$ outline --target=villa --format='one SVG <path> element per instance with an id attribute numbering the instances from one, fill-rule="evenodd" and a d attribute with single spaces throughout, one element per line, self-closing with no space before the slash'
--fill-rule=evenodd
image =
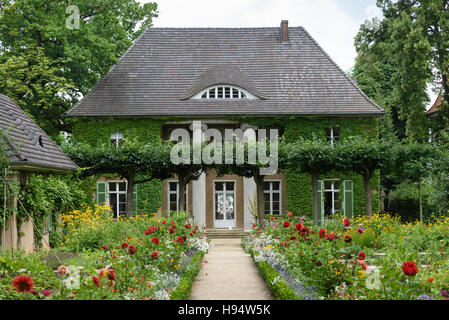
<path id="1" fill-rule="evenodd" d="M 385 111 L 366 96 L 356 84 L 336 64 L 303 27 L 290 27 L 284 19 L 279 27 L 237 28 L 148 28 L 134 43 L 104 78 L 100 80 L 82 100 L 65 114 L 78 120 L 73 129 L 74 140 L 89 142 L 93 146 L 103 142 L 118 144 L 124 137 L 137 137 L 143 141 L 156 141 L 169 138 L 171 131 L 180 128 L 192 131 L 192 121 L 201 121 L 204 128 L 214 128 L 218 130 L 256 128 L 275 129 L 288 141 L 316 136 L 327 140 L 330 144 L 350 136 L 361 135 L 373 139 L 378 139 L 377 121 Z M 134 213 L 165 212 L 186 210 L 192 214 L 196 223 L 211 228 L 249 229 L 254 221 L 250 207 L 256 197 L 255 180 L 234 175 L 219 176 L 213 171 L 201 175 L 199 179 L 188 184 L 186 194 L 186 208 L 178 208 L 178 184 L 176 178 L 163 181 L 152 181 L 138 186 L 134 191 Z M 290 211 L 301 215 L 312 216 L 312 191 L 310 175 L 294 170 L 285 170 L 265 178 L 265 213 L 276 215 Z M 329 218 L 338 212 L 350 217 L 356 212 L 364 212 L 364 195 L 363 178 L 359 175 L 332 171 L 320 177 L 318 183 L 320 216 Z M 116 216 L 126 213 L 126 181 L 114 176 L 98 176 L 94 196 L 97 202 L 110 204 Z M 372 179 L 373 211 L 379 210 L 379 174 Z"/>

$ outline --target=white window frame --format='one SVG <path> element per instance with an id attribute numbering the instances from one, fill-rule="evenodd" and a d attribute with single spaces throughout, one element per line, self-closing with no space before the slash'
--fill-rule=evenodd
<path id="1" fill-rule="evenodd" d="M 330 142 L 331 146 L 333 146 L 335 141 L 336 141 L 335 139 L 335 135 L 334 130 L 338 128 L 339 131 L 341 129 L 337 126 L 335 127 L 327 128 L 330 129 L 330 136 L 326 135 L 327 140 L 328 139 L 330 138 Z M 340 136 L 340 131 L 337 137 L 339 140 Z"/>
<path id="2" fill-rule="evenodd" d="M 261 99 L 243 88 L 232 85 L 226 84 L 220 84 L 218 85 L 211 86 L 205 89 L 194 95 L 191 99 L 208 100 L 239 100 L 244 99 L 253 100 L 257 100 Z M 225 98 L 225 88 L 230 88 L 231 93 L 229 98 Z M 223 98 L 217 98 L 218 94 L 218 88 L 223 88 Z M 238 97 L 236 98 L 233 97 L 233 91 L 234 89 L 238 91 Z M 214 97 L 210 97 L 209 92 L 214 89 Z M 203 96 L 205 93 L 207 97 L 203 98 Z"/>
<path id="3" fill-rule="evenodd" d="M 332 204 L 331 215 L 333 216 L 337 213 L 341 212 L 342 210 L 342 202 L 340 192 L 340 188 L 335 189 L 335 183 L 338 182 L 342 183 L 342 180 L 338 179 L 325 179 L 327 180 L 323 180 L 323 199 L 325 199 L 325 194 L 329 192 L 331 192 L 332 196 Z M 339 196 L 340 209 L 336 213 L 335 208 L 335 192 L 337 192 Z M 326 183 L 330 183 L 329 182 L 331 183 L 331 189 L 326 189 Z M 326 213 L 323 214 L 326 215 Z"/>
<path id="4" fill-rule="evenodd" d="M 282 204 L 282 180 L 280 179 L 267 179 L 269 180 L 264 180 L 264 182 L 269 182 L 270 184 L 270 190 L 266 191 L 264 188 L 264 194 L 268 193 L 270 196 L 270 206 L 268 215 L 269 214 L 274 214 L 273 211 L 273 194 L 275 193 L 279 193 L 279 215 L 281 215 L 283 211 Z M 274 190 L 273 191 L 271 182 L 279 182 L 279 190 Z M 265 212 L 266 214 L 267 210 L 265 207 Z M 264 202 L 265 204 L 265 200 L 264 198 Z"/>
<path id="5" fill-rule="evenodd" d="M 121 140 L 123 140 L 124 136 L 123 137 L 123 132 L 118 131 L 116 132 L 112 132 L 110 136 L 110 141 L 115 140 L 114 144 L 117 148 L 119 145 Z"/>
<path id="6" fill-rule="evenodd" d="M 237 184 L 236 180 L 214 180 L 213 183 L 213 211 L 214 227 L 219 228 L 234 228 L 236 227 L 237 215 L 237 205 L 236 192 Z M 229 220 L 226 218 L 226 214 L 224 214 L 224 219 L 222 220 L 216 220 L 216 192 L 218 192 L 226 194 L 226 192 L 232 192 L 226 190 L 225 183 L 228 183 L 226 182 L 230 182 L 234 183 L 234 191 L 233 189 L 234 198 L 233 196 L 234 202 L 234 218 L 233 220 Z M 216 182 L 223 183 L 224 183 L 224 190 L 218 191 L 216 191 L 215 184 Z M 232 221 L 232 224 L 227 224 L 228 221 Z"/>
<path id="7" fill-rule="evenodd" d="M 172 212 L 174 211 L 170 210 L 170 195 L 176 193 L 176 211 L 174 212 L 179 212 L 179 180 L 168 180 L 167 183 L 167 210 L 168 212 Z M 188 210 L 188 199 L 189 191 L 188 193 L 189 187 L 188 183 L 186 186 L 185 202 L 186 210 L 187 212 Z M 177 189 L 176 187 L 176 191 L 170 191 L 170 183 L 176 183 Z"/>
<path id="8" fill-rule="evenodd" d="M 126 180 L 115 180 L 111 181 L 106 181 L 108 189 L 107 190 L 107 199 L 108 205 L 110 205 L 111 193 L 117 194 L 116 195 L 117 199 L 117 203 L 116 212 L 113 212 L 116 221 L 118 221 L 120 215 L 119 204 L 119 195 L 121 194 L 125 194 L 125 203 L 127 203 L 127 194 L 128 184 Z M 115 183 L 116 185 L 116 191 L 110 191 L 109 184 L 111 183 Z M 119 191 L 119 187 L 118 183 L 125 183 L 125 191 Z"/>

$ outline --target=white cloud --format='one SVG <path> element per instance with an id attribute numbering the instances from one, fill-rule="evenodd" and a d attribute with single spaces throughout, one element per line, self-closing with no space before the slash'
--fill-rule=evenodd
<path id="1" fill-rule="evenodd" d="M 365 15 L 366 19 L 370 19 L 370 20 L 376 17 L 380 19 L 383 17 L 382 10 L 379 8 L 374 4 L 370 5 L 368 5 L 365 9 Z"/>

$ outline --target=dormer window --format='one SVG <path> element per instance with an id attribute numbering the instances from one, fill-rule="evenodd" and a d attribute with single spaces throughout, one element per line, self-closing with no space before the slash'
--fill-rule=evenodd
<path id="1" fill-rule="evenodd" d="M 112 132 L 111 135 L 110 140 L 112 145 L 118 147 L 116 146 L 120 146 L 123 140 L 123 133 L 121 132 Z"/>
<path id="2" fill-rule="evenodd" d="M 194 99 L 218 99 L 222 100 L 239 99 L 259 99 L 258 97 L 243 89 L 235 86 L 227 85 L 218 85 L 205 89 L 191 98 Z"/>

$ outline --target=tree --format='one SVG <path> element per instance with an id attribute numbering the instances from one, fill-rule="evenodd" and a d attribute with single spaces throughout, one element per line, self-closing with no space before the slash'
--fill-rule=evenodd
<path id="1" fill-rule="evenodd" d="M 70 158 L 82 168 L 82 175 L 86 177 L 98 174 L 113 173 L 119 175 L 127 180 L 127 218 L 132 215 L 133 191 L 134 185 L 144 183 L 156 179 L 166 179 L 172 177 L 173 173 L 170 157 L 170 151 L 173 146 L 169 143 L 149 143 L 145 144 L 132 139 L 125 139 L 121 145 L 116 147 L 109 144 L 93 147 L 85 143 L 66 144 L 62 148 Z M 147 177 L 142 180 L 135 180 L 137 174 L 143 174 Z"/>
<path id="2" fill-rule="evenodd" d="M 358 56 L 364 56 L 367 51 L 372 54 L 380 61 L 391 61 L 394 67 L 390 77 L 384 80 L 379 79 L 379 86 L 383 82 L 391 86 L 391 94 L 385 95 L 389 98 L 388 105 L 397 107 L 399 120 L 406 122 L 406 135 L 410 141 L 426 141 L 428 133 L 428 124 L 425 117 L 426 104 L 429 100 L 426 90 L 429 84 L 433 84 L 438 90 L 442 88 L 443 103 L 438 118 L 444 118 L 444 126 L 441 121 L 434 121 L 442 127 L 449 125 L 449 96 L 448 69 L 449 53 L 447 49 L 449 45 L 449 5 L 447 1 L 437 0 L 418 1 L 414 0 L 379 0 L 377 4 L 382 10 L 384 17 L 376 27 L 369 27 L 369 23 L 365 23 L 361 28 L 358 39 L 358 47 L 366 50 L 358 50 Z"/>
<path id="3" fill-rule="evenodd" d="M 142 5 L 136 0 L 104 0 L 98 1 L 80 0 L 75 3 L 79 11 L 79 28 L 71 28 L 71 23 L 78 18 L 77 12 L 69 6 L 70 2 L 62 0 L 43 1 L 39 0 L 2 0 L 0 4 L 0 92 L 10 96 L 41 127 L 54 139 L 61 131 L 70 132 L 70 120 L 62 116 L 77 100 L 88 92 L 99 79 L 103 78 L 138 36 L 152 24 L 152 18 L 156 16 L 157 5 L 153 3 L 146 3 Z M 65 24 L 69 21 L 69 27 Z"/>
<path id="4" fill-rule="evenodd" d="M 314 223 L 318 225 L 319 217 L 318 188 L 318 179 L 320 174 L 326 173 L 330 170 L 335 169 L 337 164 L 340 159 L 336 158 L 336 154 L 334 148 L 328 143 L 320 139 L 316 139 L 309 140 L 301 139 L 292 143 L 281 144 L 280 149 L 279 164 L 281 168 L 299 168 L 302 172 L 309 173 L 311 176 L 313 199 L 313 213 Z"/>
<path id="5" fill-rule="evenodd" d="M 393 145 L 389 142 L 383 140 L 379 141 L 378 140 L 370 141 L 360 137 L 349 137 L 335 145 L 335 165 L 338 169 L 345 170 L 350 170 L 363 176 L 365 195 L 365 202 L 366 214 L 371 217 L 373 213 L 372 208 L 371 183 L 371 179 L 375 170 L 386 168 L 391 164 L 393 154 L 392 151 Z"/>
<path id="6" fill-rule="evenodd" d="M 392 168 L 389 170 L 393 170 L 395 175 L 400 177 L 404 181 L 409 181 L 417 184 L 418 188 L 419 208 L 421 222 L 423 222 L 423 210 L 422 187 L 422 182 L 424 178 L 430 176 L 430 175 L 434 169 L 432 163 L 439 159 L 440 153 L 436 146 L 427 143 L 414 143 L 403 144 L 393 149 L 397 153 L 392 164 Z"/>
<path id="7" fill-rule="evenodd" d="M 383 118 L 379 120 L 379 136 L 381 138 L 393 141 L 401 140 L 406 138 L 406 124 L 404 120 L 399 119 L 399 114 L 400 102 L 396 100 L 393 94 L 394 83 L 392 81 L 392 77 L 397 67 L 395 61 L 389 54 L 391 43 L 388 39 L 389 34 L 383 30 L 386 29 L 376 17 L 371 21 L 367 21 L 361 25 L 360 29 L 355 39 L 355 46 L 357 53 L 355 64 L 350 76 L 356 80 L 357 84 L 368 96 L 385 110 L 385 114 Z"/>

